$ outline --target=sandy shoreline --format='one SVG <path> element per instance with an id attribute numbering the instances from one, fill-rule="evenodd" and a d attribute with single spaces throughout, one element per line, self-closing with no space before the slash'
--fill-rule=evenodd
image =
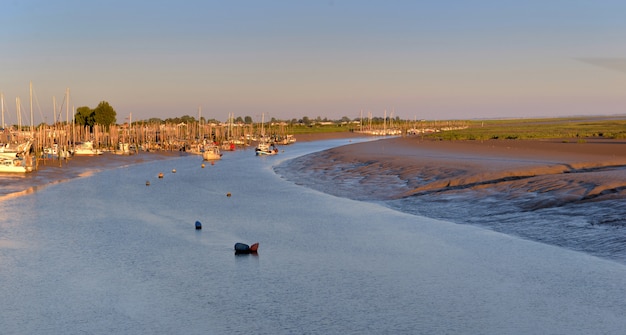
<path id="1" fill-rule="evenodd" d="M 486 141 L 439 141 L 423 140 L 418 137 L 384 139 L 379 141 L 359 143 L 332 149 L 314 155 L 306 163 L 311 169 L 329 174 L 337 173 L 337 166 L 341 165 L 340 173 L 360 179 L 361 184 L 381 185 L 391 176 L 396 176 L 404 186 L 392 190 L 386 189 L 384 194 L 371 194 L 371 199 L 391 199 L 436 192 L 452 192 L 469 189 L 479 192 L 539 193 L 554 198 L 549 204 L 544 202 L 528 206 L 548 206 L 568 202 L 626 198 L 626 141 L 610 140 L 588 140 L 583 143 L 568 141 L 492 140 Z"/>

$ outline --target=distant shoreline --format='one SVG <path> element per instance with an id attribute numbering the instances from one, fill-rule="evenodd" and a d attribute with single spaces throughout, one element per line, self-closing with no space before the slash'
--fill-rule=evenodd
<path id="1" fill-rule="evenodd" d="M 541 174 L 546 167 L 568 165 L 576 169 L 605 167 L 609 166 L 620 167 L 626 166 L 626 140 L 588 140 L 584 143 L 560 140 L 511 140 L 455 141 L 424 140 L 417 136 L 387 138 L 381 137 L 379 141 L 371 141 L 334 148 L 316 154 L 316 159 L 311 164 L 311 168 L 328 169 L 329 165 L 353 162 L 368 163 L 369 168 L 363 168 L 358 172 L 369 175 L 379 175 L 398 174 L 400 178 L 407 180 L 407 188 L 404 194 L 395 194 L 394 197 L 405 196 L 413 192 L 421 192 L 434 189 L 445 190 L 441 183 L 442 178 L 456 186 L 481 179 L 518 175 Z M 99 157 L 74 157 L 67 161 L 49 160 L 44 163 L 40 162 L 38 171 L 17 180 L 8 176 L 0 176 L 0 201 L 10 194 L 29 194 L 28 190 L 35 190 L 41 187 L 109 168 L 157 160 L 177 158 L 181 153 L 176 151 L 141 152 L 130 156 L 109 154 Z M 297 142 L 304 142 L 335 139 L 360 138 L 368 135 L 347 132 L 327 132 L 300 134 L 296 135 Z M 588 181 L 597 188 L 605 184 L 613 185 L 614 193 L 621 194 L 620 188 L 626 189 L 626 177 L 620 180 L 605 179 L 599 180 L 595 177 Z M 415 183 L 417 179 L 423 180 L 424 173 L 431 173 L 430 178 L 436 178 L 440 183 Z M 456 169 L 454 178 L 436 171 L 451 167 Z M 564 176 L 568 174 L 558 173 Z"/>

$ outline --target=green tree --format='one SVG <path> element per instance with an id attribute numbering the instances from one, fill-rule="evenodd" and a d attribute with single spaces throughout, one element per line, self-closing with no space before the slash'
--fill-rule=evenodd
<path id="1" fill-rule="evenodd" d="M 180 119 L 178 123 L 183 123 L 188 124 L 196 122 L 195 117 L 189 116 L 190 115 L 185 115 L 179 118 Z"/>
<path id="2" fill-rule="evenodd" d="M 76 113 L 74 117 L 75 121 L 75 123 L 79 125 L 93 127 L 94 123 L 94 111 L 90 108 L 86 106 L 82 106 L 77 108 Z"/>
<path id="3" fill-rule="evenodd" d="M 109 103 L 105 101 L 101 101 L 98 105 L 93 111 L 94 119 L 94 123 L 97 124 L 102 125 L 107 127 L 116 123 L 116 112 L 113 108 Z"/>
<path id="4" fill-rule="evenodd" d="M 252 124 L 253 122 L 252 117 L 250 116 L 245 116 L 244 121 L 247 124 Z"/>

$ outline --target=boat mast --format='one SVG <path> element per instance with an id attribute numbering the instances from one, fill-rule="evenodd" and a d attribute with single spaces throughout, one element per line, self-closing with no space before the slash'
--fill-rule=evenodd
<path id="1" fill-rule="evenodd" d="M 69 124 L 69 88 L 66 88 L 66 124 L 70 125 Z"/>
<path id="2" fill-rule="evenodd" d="M 383 127 L 383 134 L 384 136 L 387 135 L 386 132 L 386 124 L 387 112 L 385 108 L 384 112 Z"/>
<path id="3" fill-rule="evenodd" d="M 0 92 L 0 102 L 2 113 L 2 121 L 1 119 L 2 124 L 2 128 L 3 130 L 7 127 L 5 127 L 4 110 L 4 94 Z"/>
<path id="4" fill-rule="evenodd" d="M 199 104 L 198 109 L 198 133 L 199 141 L 202 142 L 204 138 L 203 139 L 202 133 L 202 129 L 201 112 L 201 107 Z"/>
<path id="5" fill-rule="evenodd" d="M 363 111 L 361 108 L 360 112 L 359 127 L 359 131 L 362 132 L 363 130 Z"/>
<path id="6" fill-rule="evenodd" d="M 34 132 L 34 128 L 33 109 L 33 99 L 32 80 L 29 85 L 30 103 L 30 112 L 31 124 L 30 131 L 32 135 Z"/>
<path id="7" fill-rule="evenodd" d="M 21 119 L 21 110 L 20 108 L 21 102 L 19 97 L 16 97 L 17 116 L 18 120 L 18 135 L 21 131 L 21 126 L 22 128 Z"/>

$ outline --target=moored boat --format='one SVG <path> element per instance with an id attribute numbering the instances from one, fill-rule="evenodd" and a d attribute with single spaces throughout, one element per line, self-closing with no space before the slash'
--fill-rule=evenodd
<path id="1" fill-rule="evenodd" d="M 115 150 L 115 154 L 124 155 L 130 155 L 132 154 L 131 147 L 130 143 L 126 142 L 119 142 L 118 145 L 117 150 Z"/>
<path id="2" fill-rule="evenodd" d="M 208 161 L 221 159 L 222 154 L 219 147 L 215 145 L 209 145 L 205 146 L 203 151 L 202 154 L 203 160 Z"/>
<path id="3" fill-rule="evenodd" d="M 104 153 L 100 150 L 95 148 L 94 149 L 93 142 L 89 141 L 84 141 L 86 142 L 77 143 L 76 146 L 73 151 L 73 155 L 101 155 Z"/>
<path id="4" fill-rule="evenodd" d="M 0 173 L 25 173 L 33 171 L 32 160 L 29 162 L 30 156 L 20 157 L 16 157 L 0 156 Z"/>
<path id="5" fill-rule="evenodd" d="M 274 155 L 278 154 L 278 149 L 272 142 L 271 144 L 268 142 L 263 141 L 259 142 L 255 150 L 255 154 L 258 156 L 263 155 Z"/>
<path id="6" fill-rule="evenodd" d="M 71 152 L 65 148 L 62 148 L 57 144 L 56 143 L 51 146 L 43 149 L 42 156 L 45 158 L 68 158 L 71 156 Z"/>
<path id="7" fill-rule="evenodd" d="M 23 155 L 30 151 L 32 144 L 32 143 L 29 139 L 28 141 L 20 143 L 8 143 L 0 145 L 0 155 L 14 155 L 12 156 L 19 155 Z"/>
<path id="8" fill-rule="evenodd" d="M 294 135 L 285 135 L 284 137 L 280 137 L 278 140 L 278 142 L 284 145 L 294 144 L 296 141 L 296 137 L 295 139 Z"/>

